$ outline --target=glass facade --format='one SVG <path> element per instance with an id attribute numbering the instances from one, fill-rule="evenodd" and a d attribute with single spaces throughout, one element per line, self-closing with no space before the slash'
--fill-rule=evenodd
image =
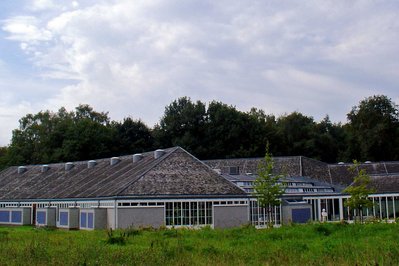
<path id="1" fill-rule="evenodd" d="M 261 208 L 256 200 L 251 200 L 250 203 L 250 208 L 251 214 L 250 214 L 252 226 L 253 225 L 260 227 L 266 227 L 269 220 L 269 215 L 270 213 L 272 223 L 276 225 L 282 224 L 281 223 L 281 210 L 280 206 L 278 206 L 270 207 L 270 211 L 266 208 Z"/>
<path id="2" fill-rule="evenodd" d="M 212 209 L 213 205 L 212 202 L 199 201 L 197 202 L 166 202 L 165 215 L 165 221 L 167 226 L 178 226 L 207 225 L 211 225 L 213 221 L 212 214 Z"/>

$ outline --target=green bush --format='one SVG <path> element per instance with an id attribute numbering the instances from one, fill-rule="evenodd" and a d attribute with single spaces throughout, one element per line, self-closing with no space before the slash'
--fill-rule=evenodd
<path id="1" fill-rule="evenodd" d="M 125 245 L 127 240 L 127 234 L 123 231 L 119 231 L 119 235 L 116 236 L 113 230 L 112 229 L 108 229 L 110 230 L 107 230 L 107 236 L 106 243 L 109 244 Z"/>

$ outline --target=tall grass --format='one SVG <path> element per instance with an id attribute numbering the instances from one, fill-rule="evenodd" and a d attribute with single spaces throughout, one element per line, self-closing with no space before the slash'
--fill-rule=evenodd
<path id="1" fill-rule="evenodd" d="M 111 236 L 123 236 L 124 244 L 113 244 L 109 241 L 110 233 L 105 231 L 72 231 L 37 229 L 30 227 L 0 227 L 0 265 L 186 265 L 399 265 L 399 224 L 356 224 L 352 225 L 342 224 L 311 224 L 290 226 L 273 229 L 257 230 L 251 227 L 221 230 L 206 228 L 199 230 L 180 229 L 158 230 L 144 230 L 130 229 L 126 231 L 114 231 Z"/>

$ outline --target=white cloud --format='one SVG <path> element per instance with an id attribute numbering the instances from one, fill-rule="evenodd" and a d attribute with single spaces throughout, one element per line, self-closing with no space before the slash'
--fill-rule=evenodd
<path id="1" fill-rule="evenodd" d="M 32 110 L 50 109 L 57 110 L 61 105 L 71 109 L 80 103 L 88 103 L 100 111 L 110 111 L 112 118 L 119 119 L 129 115 L 140 117 L 151 125 L 162 115 L 165 105 L 180 96 L 187 96 L 204 101 L 219 100 L 246 110 L 254 106 L 276 114 L 297 110 L 318 119 L 328 113 L 332 119 L 345 121 L 345 114 L 361 99 L 375 92 L 386 94 L 394 99 L 398 99 L 397 87 L 399 80 L 399 51 L 398 44 L 399 24 L 397 19 L 398 5 L 383 1 L 379 4 L 369 1 L 343 2 L 321 1 L 201 1 L 197 2 L 165 1 L 120 1 L 35 1 L 23 15 L 9 17 L 3 21 L 2 30 L 8 33 L 8 40 L 17 42 L 39 74 L 32 87 L 36 88 L 44 84 L 54 89 L 31 100 Z M 10 91 L 10 100 L 2 106 L 11 106 L 24 101 Z"/>
<path id="2" fill-rule="evenodd" d="M 34 0 L 30 3 L 32 4 L 28 7 L 33 11 L 43 11 L 56 8 L 58 6 L 51 0 Z"/>
<path id="3" fill-rule="evenodd" d="M 45 29 L 40 28 L 38 19 L 32 16 L 17 16 L 4 21 L 4 25 L 2 29 L 10 34 L 8 39 L 17 41 L 26 42 L 31 42 L 46 41 L 50 40 L 52 36 L 51 32 Z"/>

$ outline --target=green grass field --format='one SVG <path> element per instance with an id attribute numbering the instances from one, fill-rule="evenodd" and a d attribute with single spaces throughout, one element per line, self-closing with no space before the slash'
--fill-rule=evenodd
<path id="1" fill-rule="evenodd" d="M 399 265 L 399 224 L 380 224 L 349 225 L 345 224 L 316 224 L 289 226 L 272 229 L 257 230 L 251 227 L 222 230 L 214 230 L 207 228 L 199 230 L 124 230 L 125 236 L 121 238 L 123 231 L 115 231 L 112 238 L 107 235 L 107 231 L 70 231 L 42 229 L 36 229 L 32 227 L 0 227 L 0 265 Z M 118 244 L 119 240 L 126 243 Z"/>

